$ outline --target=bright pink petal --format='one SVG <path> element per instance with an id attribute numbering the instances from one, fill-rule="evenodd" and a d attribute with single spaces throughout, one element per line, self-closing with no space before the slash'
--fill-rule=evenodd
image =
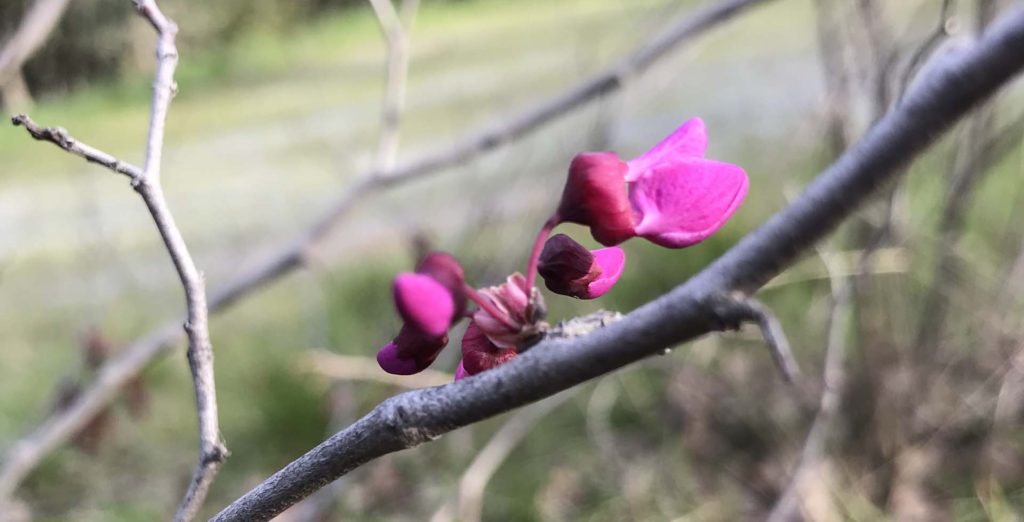
<path id="1" fill-rule="evenodd" d="M 622 274 L 625 264 L 625 253 L 620 247 L 609 247 L 592 251 L 596 264 L 600 267 L 601 271 L 600 276 L 588 285 L 587 299 L 591 299 L 599 297 L 609 291 L 614 285 Z"/>
<path id="2" fill-rule="evenodd" d="M 451 293 L 444 286 L 434 279 L 426 275 L 406 273 L 402 273 L 397 276 L 394 282 L 394 297 L 397 309 L 405 322 L 417 328 L 424 333 L 433 336 L 443 335 L 448 329 L 454 316 L 455 306 Z"/>
<path id="3" fill-rule="evenodd" d="M 397 346 L 394 342 L 390 342 L 378 351 L 376 358 L 380 367 L 387 372 L 396 375 L 411 375 L 417 373 L 422 370 L 417 363 L 415 359 L 409 359 L 400 357 Z"/>
<path id="4" fill-rule="evenodd" d="M 467 377 L 470 376 L 465 369 L 462 361 L 461 360 L 455 372 L 454 379 L 455 382 Z"/>
<path id="5" fill-rule="evenodd" d="M 747 192 L 748 180 L 744 171 L 736 165 L 696 158 L 684 158 L 670 163 L 663 163 L 646 172 L 631 186 L 630 198 L 638 217 L 637 234 L 657 244 L 671 248 L 681 248 L 695 244 L 705 239 L 718 230 L 739 206 Z"/>
<path id="6" fill-rule="evenodd" d="M 627 182 L 632 182 L 637 180 L 645 173 L 661 163 L 670 162 L 686 157 L 703 158 L 707 147 L 707 137 L 704 122 L 699 118 L 695 117 L 690 119 L 649 151 L 627 163 L 629 168 L 625 178 Z"/>

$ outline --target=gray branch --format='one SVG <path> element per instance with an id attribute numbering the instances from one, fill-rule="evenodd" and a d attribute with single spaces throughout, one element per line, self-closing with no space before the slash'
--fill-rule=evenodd
<path id="1" fill-rule="evenodd" d="M 399 167 L 384 177 L 370 171 L 344 191 L 311 226 L 268 255 L 254 268 L 244 271 L 209 298 L 209 312 L 222 312 L 236 302 L 302 265 L 308 251 L 329 234 L 353 206 L 374 192 L 460 164 L 534 131 L 579 107 L 621 87 L 620 77 L 644 71 L 672 50 L 718 26 L 749 8 L 766 3 L 771 0 L 723 0 L 679 20 L 664 34 L 642 46 L 617 64 L 492 127 L 469 134 L 461 140 Z M 68 440 L 113 399 L 124 384 L 133 378 L 154 359 L 170 351 L 180 337 L 180 321 L 171 321 L 125 347 L 122 352 L 99 369 L 95 381 L 65 410 L 49 418 L 11 446 L 0 469 L 0 502 L 11 495 L 18 485 L 46 456 Z M 123 168 L 142 171 L 122 163 Z M 82 157 L 94 161 L 92 157 L 79 153 Z M 96 158 L 113 158 L 100 154 Z"/>
<path id="2" fill-rule="evenodd" d="M 14 125 L 24 126 L 34 139 L 51 142 L 62 149 L 118 173 L 129 176 L 132 186 L 143 200 L 153 219 L 183 286 L 186 299 L 187 318 L 183 326 L 188 340 L 188 357 L 194 383 L 199 430 L 200 450 L 192 481 L 175 517 L 175 521 L 190 521 L 195 517 L 221 464 L 227 456 L 227 450 L 220 438 L 213 367 L 213 354 L 208 329 L 208 310 L 203 277 L 197 268 L 167 203 L 160 181 L 161 158 L 165 125 L 170 103 L 176 89 L 173 79 L 178 57 L 175 41 L 177 26 L 161 12 L 154 0 L 132 0 L 139 14 L 153 26 L 158 34 L 156 79 L 153 88 L 153 97 L 144 168 L 140 169 L 79 141 L 62 128 L 42 128 L 24 114 L 12 118 Z M 0 485 L 0 502 L 14 485 L 8 478 L 11 468 L 16 472 L 26 472 L 29 460 L 16 458 L 8 460 Z M 25 447 L 17 444 L 15 450 Z"/>
<path id="3" fill-rule="evenodd" d="M 749 295 L 834 229 L 883 184 L 892 181 L 912 159 L 965 114 L 1011 79 L 1024 65 L 1024 7 L 1019 6 L 996 23 L 975 46 L 931 71 L 928 81 L 919 82 L 893 110 L 881 119 L 863 138 L 806 188 L 799 198 L 689 281 L 606 327 L 574 339 L 547 340 L 501 367 L 446 386 L 408 392 L 388 399 L 364 417 L 294 461 L 223 510 L 214 521 L 267 520 L 304 497 L 364 463 L 385 454 L 416 446 L 457 428 L 536 401 L 711 331 L 718 320 L 706 304 L 718 296 L 738 291 Z"/>
<path id="4" fill-rule="evenodd" d="M 745 323 L 752 323 L 758 326 L 773 358 L 774 363 L 785 380 L 790 383 L 794 383 L 800 375 L 799 367 L 793 355 L 787 338 L 778 320 L 765 305 L 752 298 L 746 298 L 741 295 L 720 295 L 712 299 L 709 305 L 719 322 L 722 328 L 737 330 Z"/>

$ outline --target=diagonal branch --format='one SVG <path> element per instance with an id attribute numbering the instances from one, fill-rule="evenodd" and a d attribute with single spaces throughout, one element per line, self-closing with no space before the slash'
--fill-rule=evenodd
<path id="1" fill-rule="evenodd" d="M 141 178 L 143 173 L 142 169 L 129 163 L 123 162 L 111 155 L 77 140 L 68 133 L 65 129 L 57 127 L 41 127 L 26 115 L 20 114 L 12 117 L 12 124 L 16 126 L 23 126 L 30 135 L 36 140 L 49 142 L 74 155 L 81 157 L 90 163 L 94 163 L 120 174 L 124 174 L 134 181 Z"/>
<path id="2" fill-rule="evenodd" d="M 929 78 L 908 93 L 904 100 L 873 127 L 864 138 L 810 184 L 799 198 L 686 283 L 635 310 L 624 318 L 590 334 L 572 339 L 546 340 L 505 365 L 446 386 L 407 392 L 386 400 L 368 414 L 273 475 L 218 514 L 214 521 L 266 520 L 321 487 L 373 458 L 430 441 L 449 431 L 544 398 L 713 330 L 717 319 L 706 304 L 717 296 L 737 291 L 749 294 L 823 238 L 881 186 L 902 172 L 904 167 L 948 128 L 1024 68 L 1024 7 L 1017 7 L 996 24 L 973 48 L 933 69 Z"/>
<path id="3" fill-rule="evenodd" d="M 327 236 L 355 205 L 374 192 L 383 190 L 409 180 L 421 178 L 463 163 L 532 132 L 605 94 L 619 90 L 626 74 L 639 74 L 679 46 L 700 36 L 752 7 L 766 3 L 771 0 L 722 0 L 677 21 L 666 33 L 642 46 L 613 66 L 491 127 L 469 134 L 454 144 L 440 148 L 393 170 L 387 178 L 369 172 L 340 194 L 317 221 L 266 257 L 254 268 L 242 272 L 209 298 L 209 311 L 219 312 L 302 265 L 308 252 Z M 75 434 L 116 395 L 117 391 L 156 358 L 170 351 L 181 335 L 177 321 L 171 321 L 138 339 L 100 369 L 95 380 L 76 402 L 58 415 L 49 418 L 11 446 L 0 469 L 0 502 L 11 495 L 20 482 L 49 454 Z"/>

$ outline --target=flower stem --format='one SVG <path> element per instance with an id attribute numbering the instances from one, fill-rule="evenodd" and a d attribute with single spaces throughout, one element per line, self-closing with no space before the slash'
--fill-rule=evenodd
<path id="1" fill-rule="evenodd" d="M 536 276 L 538 263 L 544 244 L 553 228 L 559 224 L 561 218 L 556 211 L 545 223 L 540 230 L 531 251 L 526 272 L 526 291 L 528 296 L 531 295 Z"/>
<path id="2" fill-rule="evenodd" d="M 508 328 L 512 332 L 518 332 L 521 328 L 512 322 L 507 316 L 507 314 L 503 313 L 486 297 L 480 294 L 478 291 L 467 284 L 464 284 L 464 289 L 468 298 L 478 305 L 478 307 L 486 312 L 490 315 L 497 321 L 501 323 Z"/>

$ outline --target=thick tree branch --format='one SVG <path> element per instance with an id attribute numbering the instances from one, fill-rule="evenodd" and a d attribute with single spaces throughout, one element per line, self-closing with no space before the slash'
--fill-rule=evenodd
<path id="1" fill-rule="evenodd" d="M 707 303 L 717 296 L 736 291 L 750 294 L 831 231 L 884 183 L 888 182 L 941 133 L 1012 78 L 1024 65 L 1024 7 L 1018 7 L 996 24 L 974 47 L 934 69 L 928 81 L 922 82 L 870 130 L 862 140 L 808 186 L 800 197 L 695 277 L 623 318 L 584 337 L 546 341 L 501 367 L 449 385 L 403 393 L 385 401 L 367 415 L 273 475 L 221 512 L 214 521 L 265 520 L 358 466 L 382 455 L 421 444 L 452 430 L 538 400 L 711 331 L 717 322 Z"/>
<path id="2" fill-rule="evenodd" d="M 385 177 L 369 172 L 344 191 L 310 227 L 265 257 L 257 266 L 244 271 L 210 296 L 209 312 L 223 311 L 235 302 L 302 265 L 309 250 L 326 237 L 353 206 L 374 192 L 460 164 L 534 131 L 579 107 L 621 87 L 620 75 L 641 73 L 675 48 L 722 24 L 747 9 L 771 0 L 723 0 L 679 20 L 664 34 L 642 46 L 613 67 L 566 89 L 512 117 L 484 130 L 471 133 L 453 145 L 440 148 L 394 170 Z M 96 380 L 62 413 L 47 419 L 34 430 L 11 446 L 0 469 L 0 500 L 9 497 L 17 486 L 44 457 L 69 439 L 111 401 L 121 387 L 135 376 L 155 358 L 170 351 L 181 335 L 176 322 L 171 322 L 132 343 L 99 370 Z"/>

